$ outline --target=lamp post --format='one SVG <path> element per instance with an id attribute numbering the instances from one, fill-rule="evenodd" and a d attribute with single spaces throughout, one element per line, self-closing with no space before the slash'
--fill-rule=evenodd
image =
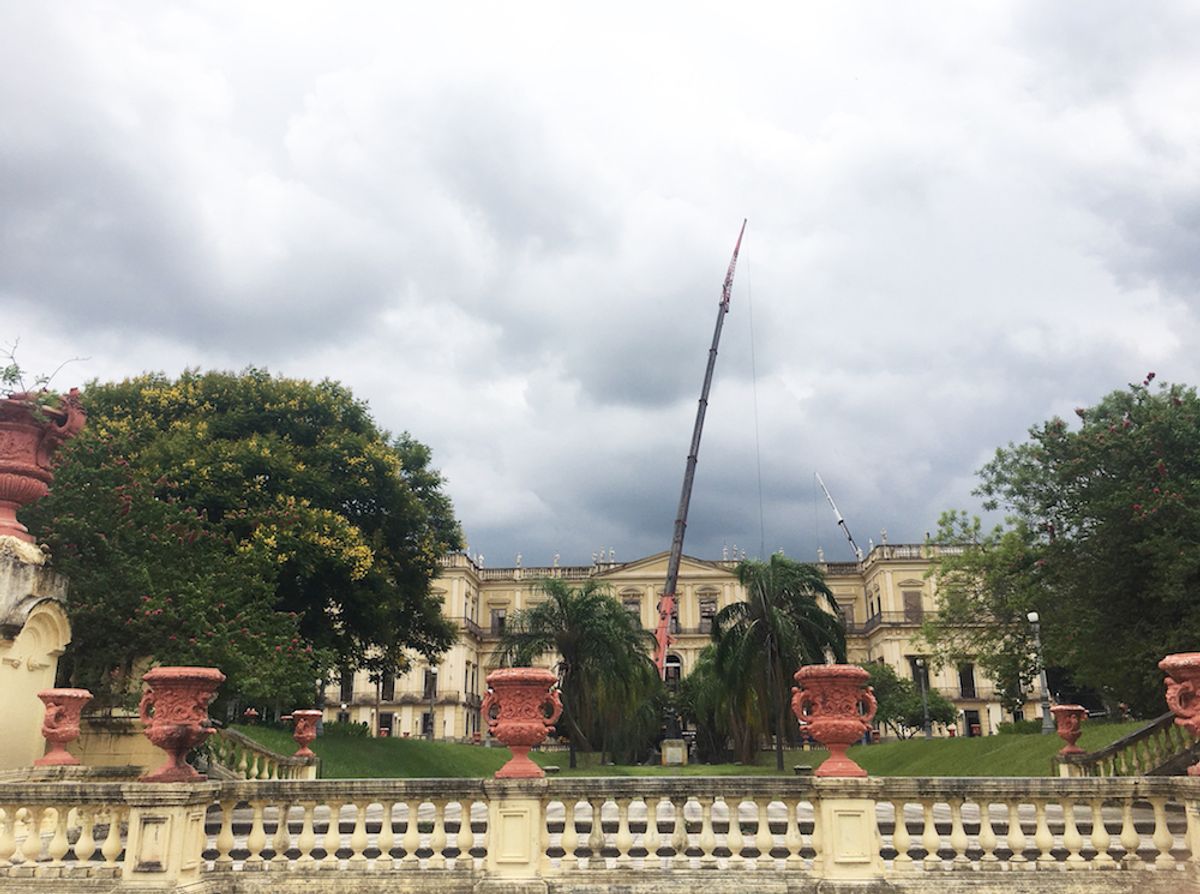
<path id="1" fill-rule="evenodd" d="M 430 719 L 428 733 L 428 738 L 432 742 L 434 738 L 435 704 L 438 674 L 438 669 L 435 665 L 430 667 L 430 686 L 429 697 Z"/>
<path id="2" fill-rule="evenodd" d="M 1055 725 L 1051 713 L 1049 691 L 1042 645 L 1040 637 L 1040 620 L 1038 612 L 1030 611 L 1027 615 L 1027 619 L 1031 626 L 1036 649 L 1040 678 L 1042 715 L 1042 721 L 1041 734 L 1046 735 L 1055 734 Z"/>
<path id="3" fill-rule="evenodd" d="M 926 660 L 923 658 L 917 658 L 915 663 L 918 669 L 918 678 L 922 700 L 923 718 L 923 730 L 924 738 L 928 740 L 932 738 L 931 724 L 929 714 L 927 690 L 926 683 Z"/>

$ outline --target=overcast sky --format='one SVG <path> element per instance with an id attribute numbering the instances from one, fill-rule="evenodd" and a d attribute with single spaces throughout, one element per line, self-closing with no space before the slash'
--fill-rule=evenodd
<path id="1" fill-rule="evenodd" d="M 36 372 L 78 355 L 55 385 L 162 370 L 263 366 L 288 376 L 340 379 L 369 403 L 381 425 L 431 444 L 471 546 L 490 565 L 587 562 L 603 546 L 624 561 L 667 548 L 722 280 L 742 217 L 749 220 L 701 449 L 685 551 L 716 559 L 724 546 L 843 560 L 851 555 L 813 481 L 820 471 L 859 541 L 919 541 L 946 507 L 976 508 L 974 473 L 995 448 L 1154 369 L 1161 379 L 1197 384 L 1200 265 L 1200 12 L 1190 3 L 535 4 L 509 3 L 5 3 L 0 4 L 0 341 L 20 340 L 19 360 Z"/>

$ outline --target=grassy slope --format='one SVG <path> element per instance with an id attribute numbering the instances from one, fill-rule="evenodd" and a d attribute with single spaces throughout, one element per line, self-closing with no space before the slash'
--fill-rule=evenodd
<path id="1" fill-rule="evenodd" d="M 1015 735 L 952 739 L 912 740 L 851 748 L 850 755 L 873 775 L 881 776 L 1044 776 L 1050 773 L 1050 758 L 1063 744 L 1057 736 Z M 509 757 L 508 749 L 426 742 L 417 739 L 320 738 L 311 746 L 321 758 L 323 778 L 363 778 L 478 777 L 492 775 Z M 758 765 L 692 765 L 667 771 L 658 767 L 602 767 L 594 765 L 591 755 L 581 755 L 581 766 L 574 772 L 566 770 L 568 755 L 564 752 L 533 754 L 538 764 L 560 766 L 563 775 L 755 775 L 775 773 L 773 754 L 763 753 Z M 1121 724 L 1087 724 L 1079 743 L 1086 751 L 1096 750 L 1142 726 L 1141 721 Z M 296 748 L 288 732 L 258 727 L 236 727 L 273 750 L 290 755 Z M 785 772 L 790 774 L 794 764 L 818 765 L 827 754 L 823 751 L 785 753 Z"/>

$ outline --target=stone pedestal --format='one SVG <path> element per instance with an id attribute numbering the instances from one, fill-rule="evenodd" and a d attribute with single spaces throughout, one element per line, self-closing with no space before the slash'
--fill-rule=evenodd
<path id="1" fill-rule="evenodd" d="M 663 766 L 683 766 L 687 764 L 687 745 L 684 739 L 663 739 L 661 747 L 661 762 Z"/>
<path id="2" fill-rule="evenodd" d="M 40 732 L 45 709 L 37 693 L 54 686 L 58 660 L 71 637 L 64 605 L 67 587 L 66 579 L 46 567 L 46 558 L 38 547 L 12 536 L 0 536 L 0 712 L 6 734 L 0 737 L 0 770 L 30 766 L 43 755 L 45 743 Z"/>

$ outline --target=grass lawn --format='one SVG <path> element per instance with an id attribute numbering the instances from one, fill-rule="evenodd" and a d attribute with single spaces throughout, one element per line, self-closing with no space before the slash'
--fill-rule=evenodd
<path id="1" fill-rule="evenodd" d="M 929 740 L 918 739 L 851 748 L 849 755 L 874 776 L 1049 776 L 1051 758 L 1063 744 L 1058 737 L 1034 734 Z M 411 739 L 321 737 L 311 747 L 321 757 L 323 778 L 399 778 L 491 776 L 510 756 L 506 748 L 451 744 Z M 596 766 L 594 755 L 580 755 L 578 770 L 567 770 L 567 752 L 533 753 L 532 757 L 540 764 L 560 766 L 560 775 L 603 776 L 677 775 L 711 776 L 724 775 L 760 775 L 776 773 L 773 753 L 762 752 L 756 765 L 724 764 L 711 765 L 695 764 L 680 768 L 625 766 Z M 1143 726 L 1142 721 L 1122 723 L 1085 723 L 1079 746 L 1091 752 Z M 288 732 L 270 728 L 239 726 L 235 728 L 277 752 L 290 755 L 296 747 Z M 785 773 L 790 775 L 794 764 L 809 764 L 815 768 L 828 754 L 822 750 L 785 752 Z"/>

